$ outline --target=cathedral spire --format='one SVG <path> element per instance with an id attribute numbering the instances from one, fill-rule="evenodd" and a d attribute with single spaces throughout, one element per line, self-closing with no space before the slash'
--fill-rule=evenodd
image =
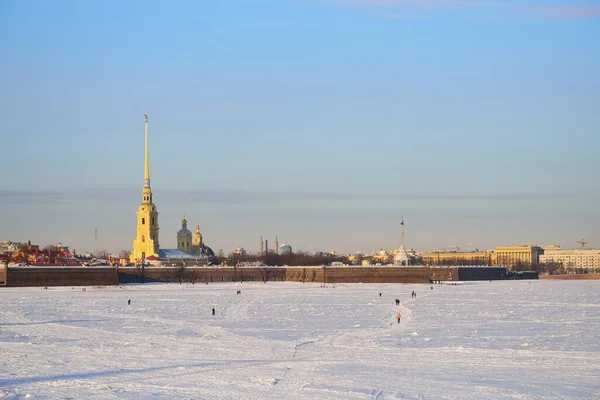
<path id="1" fill-rule="evenodd" d="M 145 118 L 145 153 L 144 176 L 144 183 L 143 194 L 142 199 L 145 204 L 152 203 L 152 192 L 150 186 L 150 173 L 149 154 L 148 131 L 148 118 L 147 114 L 144 114 Z"/>
<path id="2" fill-rule="evenodd" d="M 144 187 L 150 187 L 150 172 L 149 155 L 148 134 L 148 118 L 147 114 L 144 114 L 145 118 L 145 174 Z"/>
<path id="3" fill-rule="evenodd" d="M 150 256 L 158 257 L 160 248 L 159 243 L 159 236 L 158 213 L 153 202 L 152 193 L 150 186 L 149 150 L 148 135 L 148 115 L 144 113 L 145 121 L 145 136 L 144 151 L 145 155 L 144 166 L 144 184 L 142 192 L 142 201 L 137 212 L 137 231 L 136 238 L 133 242 L 133 251 L 130 257 L 131 263 L 142 263 Z"/>

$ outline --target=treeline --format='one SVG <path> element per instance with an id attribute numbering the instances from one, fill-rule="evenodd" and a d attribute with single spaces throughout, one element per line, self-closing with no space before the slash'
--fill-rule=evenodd
<path id="1" fill-rule="evenodd" d="M 331 265 L 332 262 L 340 262 L 347 264 L 349 259 L 345 256 L 337 255 L 333 255 L 326 253 L 319 253 L 311 254 L 307 252 L 300 251 L 295 253 L 283 254 L 269 253 L 261 256 L 257 254 L 236 254 L 234 251 L 225 257 L 217 257 L 218 263 L 234 266 L 240 263 L 262 263 L 262 265 L 273 266 L 314 266 Z"/>
<path id="2" fill-rule="evenodd" d="M 575 267 L 565 266 L 559 263 L 545 263 L 531 264 L 517 263 L 513 269 L 513 270 L 518 271 L 535 271 L 542 275 L 542 274 L 551 275 L 576 274 L 583 274 L 599 272 L 596 269 L 579 267 Z"/>
<path id="3" fill-rule="evenodd" d="M 448 259 L 434 260 L 433 262 L 429 262 L 429 265 L 442 266 L 484 266 L 491 265 L 490 261 L 484 260 L 480 260 L 474 259 L 476 260 L 466 258 L 462 259 L 463 258 L 455 258 L 453 259 Z M 427 264 L 426 262 L 422 264 Z"/>

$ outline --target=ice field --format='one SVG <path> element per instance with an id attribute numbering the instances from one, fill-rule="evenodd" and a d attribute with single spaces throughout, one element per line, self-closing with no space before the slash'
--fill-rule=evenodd
<path id="1" fill-rule="evenodd" d="M 128 399 L 479 399 L 600 399 L 600 281 L 535 281 L 457 283 L 453 285 L 406 284 L 306 284 L 289 282 L 185 284 L 153 284 L 95 288 L 0 288 L 0 398 Z M 399 312 L 402 316 L 400 325 L 394 317 Z"/>

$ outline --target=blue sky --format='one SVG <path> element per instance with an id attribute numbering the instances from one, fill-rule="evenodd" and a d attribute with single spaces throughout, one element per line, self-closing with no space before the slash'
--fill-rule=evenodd
<path id="1" fill-rule="evenodd" d="M 115 251 L 130 248 L 135 234 L 135 214 L 143 183 L 143 113 L 149 113 L 153 192 L 160 213 L 161 246 L 172 247 L 184 212 L 190 222 L 199 221 L 208 245 L 227 252 L 239 246 L 255 251 L 260 236 L 306 250 L 368 251 L 398 246 L 400 217 L 405 218 L 407 246 L 430 251 L 451 246 L 484 249 L 506 244 L 555 243 L 571 249 L 581 237 L 600 235 L 600 190 L 598 184 L 600 133 L 600 1 L 540 1 L 343 0 L 95 1 L 7 1 L 0 2 L 0 171 L 0 238 L 44 244 L 61 241 L 77 249 L 92 249 L 94 227 L 99 230 L 99 247 Z M 600 238 L 589 238 L 590 245 L 600 247 Z"/>

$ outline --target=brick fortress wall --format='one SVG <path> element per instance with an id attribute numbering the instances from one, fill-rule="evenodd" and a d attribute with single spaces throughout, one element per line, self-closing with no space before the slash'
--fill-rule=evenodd
<path id="1" fill-rule="evenodd" d="M 416 267 L 269 267 L 261 268 L 253 267 L 231 268 L 189 267 L 183 268 L 145 268 L 123 267 L 118 269 L 119 283 L 161 282 L 222 282 L 245 281 L 284 281 L 330 283 L 426 283 L 432 280 L 458 280 L 457 267 L 438 268 Z"/>
<path id="2" fill-rule="evenodd" d="M 498 268 L 492 269 L 488 267 L 472 268 L 461 273 L 460 268 L 452 267 L 339 267 L 244 267 L 240 268 L 226 267 L 149 267 L 144 269 L 133 267 L 122 267 L 118 269 L 103 267 L 82 267 L 78 268 L 68 267 L 26 267 L 8 268 L 5 285 L 14 287 L 25 286 L 67 286 L 116 285 L 121 283 L 162 282 L 216 282 L 285 281 L 327 283 L 426 283 L 432 281 L 450 281 L 488 279 L 505 279 L 506 275 L 500 273 Z M 467 277 L 476 273 L 477 277 L 473 276 Z"/>
<path id="3" fill-rule="evenodd" d="M 106 267 L 101 268 L 87 267 L 28 267 L 21 267 L 13 268 L 9 267 L 7 273 L 6 286 L 11 287 L 74 286 L 94 286 L 117 285 L 118 281 L 115 269 Z"/>

